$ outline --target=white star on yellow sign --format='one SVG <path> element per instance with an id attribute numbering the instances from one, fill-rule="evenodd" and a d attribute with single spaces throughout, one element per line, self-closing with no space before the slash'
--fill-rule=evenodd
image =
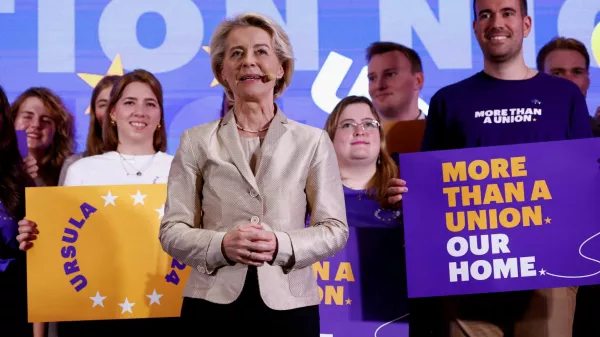
<path id="1" fill-rule="evenodd" d="M 89 85 L 93 88 L 106 76 L 111 75 L 117 75 L 122 76 L 124 73 L 121 57 L 118 53 L 113 60 L 106 74 L 105 75 L 84 73 L 77 73 L 77 75 Z M 88 106 L 85 113 L 88 114 L 90 113 L 90 107 Z"/>
<path id="2" fill-rule="evenodd" d="M 218 85 L 219 85 L 219 83 L 216 78 L 213 78 L 212 83 L 211 81 L 210 87 L 214 87 Z M 208 46 L 204 46 L 202 47 L 204 51 L 210 54 L 210 47 Z"/>

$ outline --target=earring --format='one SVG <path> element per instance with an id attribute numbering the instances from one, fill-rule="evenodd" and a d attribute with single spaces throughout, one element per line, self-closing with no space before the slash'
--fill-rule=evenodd
<path id="1" fill-rule="evenodd" d="M 110 121 L 111 125 L 116 126 L 116 121 L 113 119 L 111 119 L 111 123 Z"/>
<path id="2" fill-rule="evenodd" d="M 381 153 L 378 157 L 377 164 L 378 165 L 382 164 L 381 163 Z"/>
<path id="3" fill-rule="evenodd" d="M 157 127 L 157 129 L 161 129 L 161 124 L 158 124 Z"/>

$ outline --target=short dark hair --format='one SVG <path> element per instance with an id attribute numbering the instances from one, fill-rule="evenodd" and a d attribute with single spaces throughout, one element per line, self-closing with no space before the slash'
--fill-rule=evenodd
<path id="1" fill-rule="evenodd" d="M 537 56 L 536 62 L 538 70 L 544 72 L 544 66 L 547 56 L 552 52 L 556 50 L 571 50 L 575 51 L 579 53 L 584 57 L 586 64 L 586 69 L 589 70 L 590 62 L 590 56 L 588 51 L 585 45 L 581 42 L 573 38 L 556 37 L 542 47 L 539 52 Z"/>
<path id="2" fill-rule="evenodd" d="M 378 42 L 374 42 L 370 44 L 366 51 L 366 58 L 367 62 L 370 62 L 371 58 L 376 55 L 383 54 L 388 52 L 397 51 L 401 52 L 409 61 L 411 65 L 411 71 L 414 73 L 423 72 L 423 68 L 421 59 L 417 52 L 410 48 L 400 44 L 393 42 L 384 42 L 380 41 Z"/>
<path id="3" fill-rule="evenodd" d="M 522 15 L 522 17 L 524 17 L 528 15 L 528 11 L 527 0 L 520 0 L 520 8 Z M 477 0 L 473 0 L 473 7 L 474 19 L 476 22 L 478 17 L 476 9 L 476 4 Z"/>

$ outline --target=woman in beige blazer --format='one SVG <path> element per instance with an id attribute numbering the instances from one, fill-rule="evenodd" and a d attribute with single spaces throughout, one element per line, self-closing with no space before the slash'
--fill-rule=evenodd
<path id="1" fill-rule="evenodd" d="M 319 291 L 311 265 L 344 249 L 348 235 L 343 191 L 335 152 L 326 132 L 288 119 L 273 101 L 290 85 L 294 66 L 292 50 L 287 34 L 272 19 L 256 14 L 243 14 L 219 24 L 210 42 L 212 70 L 233 103 L 233 107 L 222 119 L 185 130 L 171 168 L 168 183 L 168 195 L 160 231 L 160 240 L 165 251 L 178 260 L 193 267 L 185 289 L 181 316 L 185 325 L 198 330 L 197 336 L 319 336 Z M 307 229 L 304 222 L 309 214 L 311 223 Z"/>

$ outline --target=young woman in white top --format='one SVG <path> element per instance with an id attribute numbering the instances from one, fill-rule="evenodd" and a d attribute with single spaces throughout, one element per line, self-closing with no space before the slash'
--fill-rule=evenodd
<path id="1" fill-rule="evenodd" d="M 142 184 L 166 183 L 171 163 L 173 157 L 165 153 L 167 140 L 165 129 L 161 85 L 153 75 L 143 70 L 136 70 L 123 76 L 113 87 L 108 108 L 108 115 L 104 119 L 103 131 L 104 149 L 105 153 L 80 159 L 74 163 L 68 168 L 63 186 L 98 185 Z"/>
<path id="2" fill-rule="evenodd" d="M 113 85 L 107 110 L 108 114 L 104 119 L 103 128 L 104 153 L 83 158 L 72 164 L 67 170 L 64 186 L 120 185 L 165 183 L 169 173 L 172 156 L 165 153 L 167 139 L 165 129 L 162 89 L 160 82 L 149 72 L 142 70 L 136 70 L 123 76 Z M 63 337 L 119 336 L 118 331 L 136 331 L 136 335 L 152 335 L 175 331 L 177 323 L 172 319 L 136 319 L 132 320 L 64 322 L 58 322 L 58 336 Z M 22 222 L 19 233 L 33 233 L 36 229 L 36 225 L 29 222 Z M 20 247 L 24 250 L 31 248 L 31 242 L 36 237 L 24 236 L 19 242 L 27 242 Z"/>

